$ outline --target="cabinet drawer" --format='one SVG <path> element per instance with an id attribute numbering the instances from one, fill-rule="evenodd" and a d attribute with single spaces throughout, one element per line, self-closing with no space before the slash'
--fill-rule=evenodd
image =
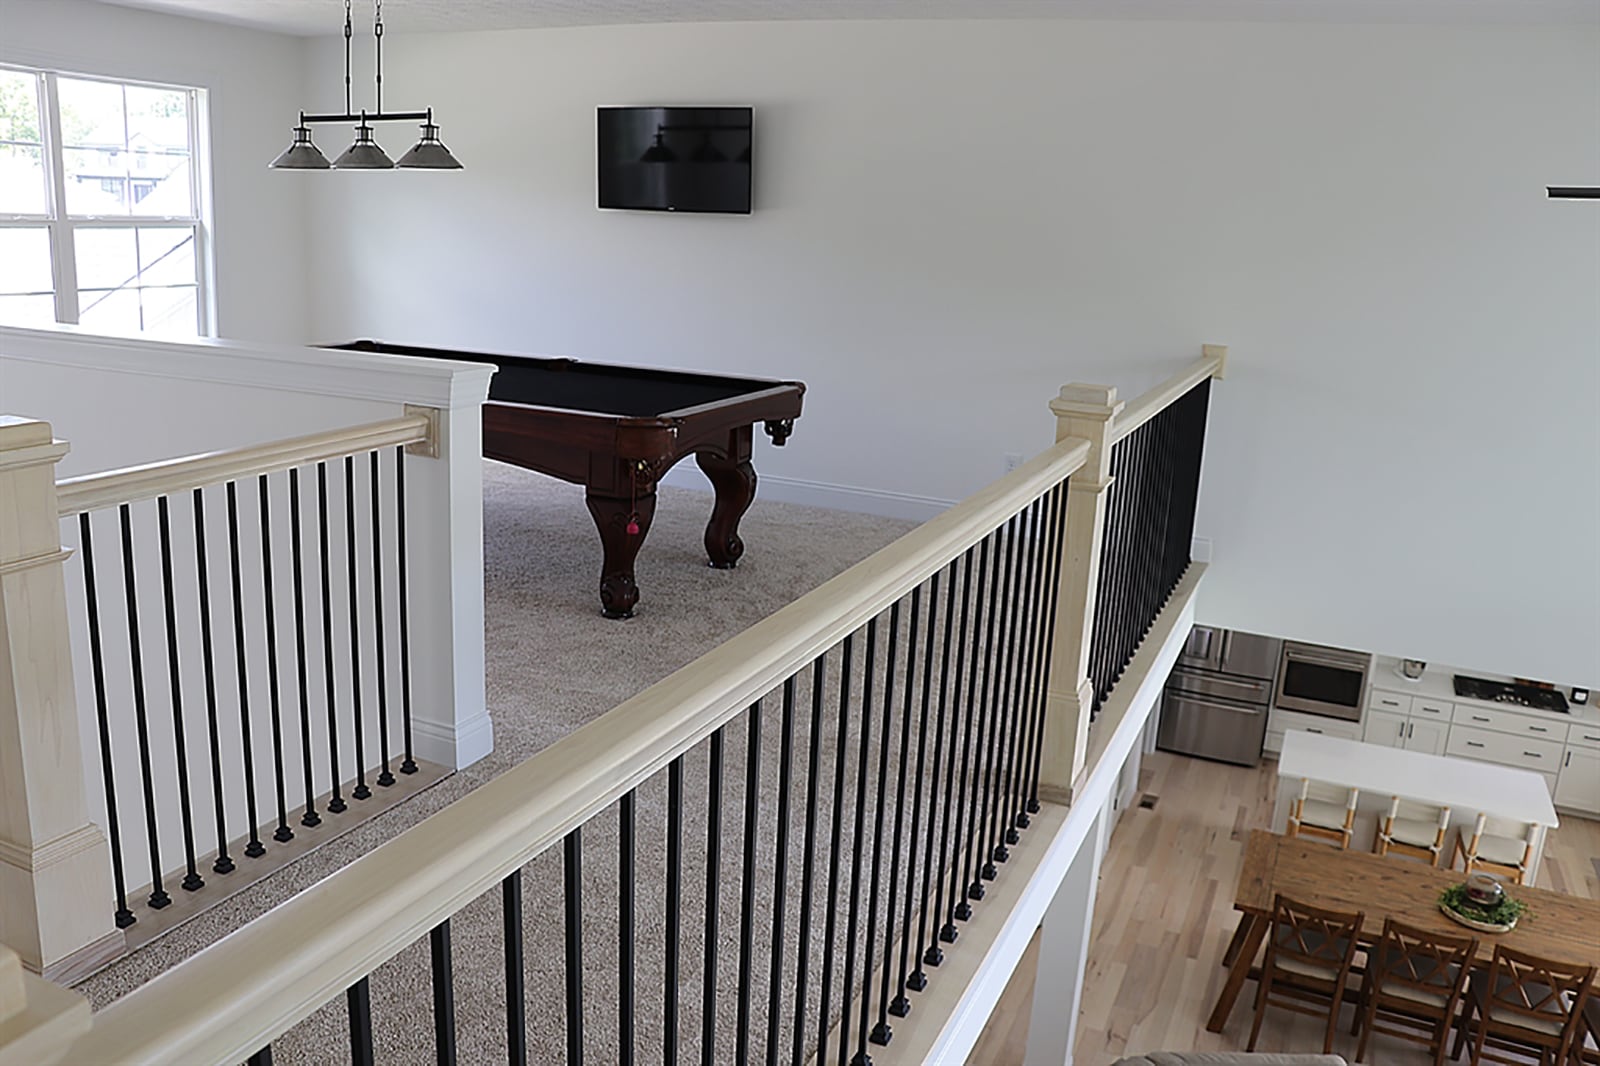
<path id="1" fill-rule="evenodd" d="M 1455 705 L 1449 702 L 1416 697 L 1412 703 L 1410 712 L 1412 716 L 1444 720 L 1449 721 Z"/>
<path id="2" fill-rule="evenodd" d="M 1375 710 L 1381 710 L 1395 712 L 1404 714 L 1409 712 L 1413 703 L 1413 696 L 1373 688 L 1369 693 L 1367 706 Z"/>
<path id="3" fill-rule="evenodd" d="M 1452 717 L 1453 722 L 1476 728 L 1545 739 L 1564 740 L 1565 723 L 1551 720 L 1551 716 L 1535 717 L 1529 714 L 1468 705 L 1455 705 Z"/>
<path id="4" fill-rule="evenodd" d="M 1559 770 L 1564 749 L 1563 745 L 1557 742 L 1496 732 L 1467 725 L 1453 724 L 1447 741 L 1446 754 L 1502 764 L 1552 774 Z"/>
<path id="5" fill-rule="evenodd" d="M 1600 749 L 1600 724 L 1587 724 L 1582 723 L 1571 725 L 1566 739 L 1568 744 L 1586 748 Z"/>
<path id="6" fill-rule="evenodd" d="M 1362 722 L 1331 718 L 1326 716 L 1274 709 L 1270 713 L 1268 731 L 1280 731 L 1299 730 L 1361 741 L 1363 729 Z"/>

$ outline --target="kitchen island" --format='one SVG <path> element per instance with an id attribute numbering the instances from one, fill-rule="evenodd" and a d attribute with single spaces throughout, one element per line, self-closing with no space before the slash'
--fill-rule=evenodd
<path id="1" fill-rule="evenodd" d="M 1393 796 L 1451 807 L 1451 817 L 1445 840 L 1445 864 L 1453 850 L 1456 831 L 1464 828 L 1469 839 L 1478 813 L 1538 825 L 1526 880 L 1535 883 L 1547 830 L 1560 824 L 1543 776 L 1531 771 L 1295 730 L 1285 734 L 1278 766 L 1278 786 L 1272 825 L 1274 832 L 1284 833 L 1293 801 L 1298 795 L 1302 777 L 1360 790 L 1351 848 L 1370 851 L 1380 819 L 1387 813 Z"/>

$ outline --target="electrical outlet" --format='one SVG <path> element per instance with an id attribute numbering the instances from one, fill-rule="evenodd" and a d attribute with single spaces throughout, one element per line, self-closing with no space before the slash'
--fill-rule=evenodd
<path id="1" fill-rule="evenodd" d="M 1024 456 L 1020 453 L 1006 453 L 1003 458 L 1004 468 L 1004 472 L 1008 473 L 1014 470 L 1024 462 Z"/>

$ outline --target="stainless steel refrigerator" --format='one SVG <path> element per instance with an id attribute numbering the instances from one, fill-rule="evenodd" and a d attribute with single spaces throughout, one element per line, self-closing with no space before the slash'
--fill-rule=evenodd
<path id="1" fill-rule="evenodd" d="M 1279 638 L 1195 625 L 1165 687 L 1157 736 L 1157 748 L 1252 767 L 1260 762 L 1282 642 Z"/>

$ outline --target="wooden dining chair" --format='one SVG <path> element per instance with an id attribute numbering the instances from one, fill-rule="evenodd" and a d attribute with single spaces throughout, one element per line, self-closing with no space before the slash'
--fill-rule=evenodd
<path id="1" fill-rule="evenodd" d="M 1434 866 L 1439 866 L 1444 853 L 1445 840 L 1451 814 L 1451 807 L 1419 802 L 1393 795 L 1388 813 L 1379 821 L 1374 843 L 1374 853 L 1382 856 L 1392 852 L 1424 859 Z"/>
<path id="2" fill-rule="evenodd" d="M 1369 949 L 1357 1016 L 1360 1038 L 1354 1061 L 1363 1061 L 1372 1033 L 1382 1033 L 1429 1045 L 1436 1066 L 1441 1066 L 1465 983 L 1465 977 L 1479 945 L 1476 937 L 1443 936 L 1386 918 L 1381 941 Z"/>
<path id="3" fill-rule="evenodd" d="M 1286 835 L 1290 837 L 1305 836 L 1331 841 L 1343 849 L 1348 849 L 1360 790 L 1302 778 L 1298 795 L 1291 805 Z"/>
<path id="4" fill-rule="evenodd" d="M 1453 1053 L 1458 1058 L 1470 1039 L 1472 1043 L 1470 1062 L 1474 1066 L 1488 1058 L 1492 1062 L 1522 1062 L 1531 1052 L 1537 1054 L 1542 1065 L 1558 1066 L 1570 1061 L 1573 1044 L 1579 1033 L 1585 1001 L 1596 971 L 1594 966 L 1581 967 L 1562 961 L 1543 958 L 1496 945 L 1490 969 L 1469 976 Z M 1518 1059 L 1485 1055 L 1489 1051 L 1518 1052 Z"/>
<path id="5" fill-rule="evenodd" d="M 1456 859 L 1464 859 L 1466 873 L 1480 868 L 1502 873 L 1519 885 L 1523 883 L 1532 857 L 1538 825 L 1494 818 L 1479 812 L 1470 839 L 1464 828 L 1458 830 L 1451 865 L 1453 869 Z"/>
<path id="6" fill-rule="evenodd" d="M 1600 994 L 1592 990 L 1583 1002 L 1578 1029 L 1574 1036 L 1571 1058 L 1572 1066 L 1589 1066 L 1600 1063 Z"/>
<path id="7" fill-rule="evenodd" d="M 1261 969 L 1252 1028 L 1246 1051 L 1254 1051 L 1268 1004 L 1320 1018 L 1325 1010 L 1327 1018 L 1323 1054 L 1331 1054 L 1335 1029 L 1357 949 L 1357 937 L 1365 914 L 1323 910 L 1287 898 L 1280 893 L 1274 896 L 1273 917 L 1264 961 Z"/>

